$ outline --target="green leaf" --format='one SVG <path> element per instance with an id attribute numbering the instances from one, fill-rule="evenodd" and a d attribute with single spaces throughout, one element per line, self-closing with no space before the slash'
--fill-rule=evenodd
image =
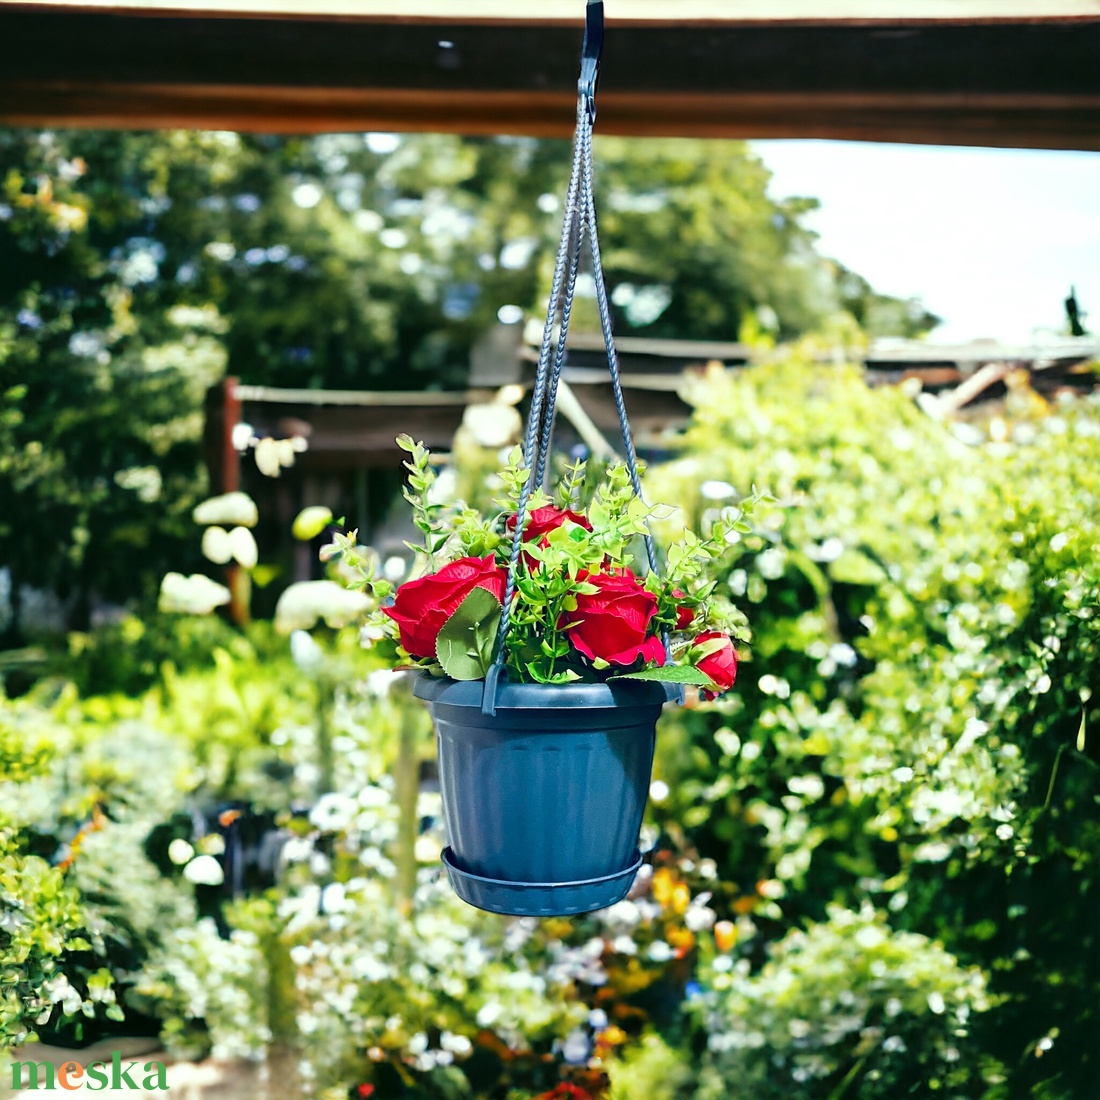
<path id="1" fill-rule="evenodd" d="M 304 541 L 308 541 L 320 535 L 333 519 L 333 512 L 326 506 L 311 506 L 303 509 L 293 521 L 292 533 L 295 538 Z"/>
<path id="2" fill-rule="evenodd" d="M 726 648 L 727 643 L 725 638 L 714 638 L 701 642 L 693 642 L 691 648 L 691 655 L 692 659 L 698 662 L 710 655 L 718 652 Z"/>
<path id="3" fill-rule="evenodd" d="M 548 682 L 546 674 L 542 670 L 537 661 L 531 661 L 526 664 L 527 671 L 533 682 L 540 683 L 544 683 Z"/>
<path id="4" fill-rule="evenodd" d="M 672 665 L 665 665 L 632 673 L 624 674 L 610 679 L 628 679 L 676 683 L 696 685 L 711 688 L 715 687 L 714 683 L 707 675 L 696 668 L 688 666 Z"/>
<path id="5" fill-rule="evenodd" d="M 556 673 L 547 678 L 546 682 L 553 684 L 561 684 L 575 682 L 580 680 L 580 676 L 575 670 L 567 669 Z"/>
<path id="6" fill-rule="evenodd" d="M 440 631 L 437 641 L 437 658 L 445 673 L 454 680 L 475 680 L 483 678 L 492 662 L 494 645 L 501 612 L 501 604 L 493 594 L 482 588 L 474 588 L 450 616 Z"/>

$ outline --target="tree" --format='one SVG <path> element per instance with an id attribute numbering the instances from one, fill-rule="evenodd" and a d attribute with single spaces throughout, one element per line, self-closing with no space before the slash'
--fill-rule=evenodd
<path id="1" fill-rule="evenodd" d="M 151 591 L 160 574 L 189 563 L 187 512 L 203 490 L 198 448 L 204 388 L 228 371 L 246 382 L 281 386 L 376 389 L 458 388 L 465 384 L 470 344 L 499 317 L 539 314 L 548 292 L 569 162 L 568 143 L 534 139 L 372 134 L 303 138 L 174 131 L 159 133 L 5 131 L 0 137 L 0 533 L 15 603 L 24 584 L 49 588 L 72 599 L 72 625 L 85 625 L 94 597 L 117 600 Z M 801 333 L 845 305 L 867 320 L 906 310 L 818 256 L 801 219 L 813 200 L 776 201 L 767 196 L 768 170 L 739 143 L 689 141 L 644 142 L 599 138 L 597 190 L 605 264 L 619 332 L 675 337 L 736 339 L 746 323 L 778 337 Z M 575 326 L 596 326 L 590 288 L 581 283 Z M 906 332 L 926 327 L 931 318 L 904 316 Z"/>

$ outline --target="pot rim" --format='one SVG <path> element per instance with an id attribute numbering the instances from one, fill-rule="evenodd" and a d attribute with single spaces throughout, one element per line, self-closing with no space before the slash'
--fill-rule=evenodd
<path id="1" fill-rule="evenodd" d="M 539 684 L 511 683 L 502 679 L 496 688 L 496 708 L 505 710 L 556 709 L 614 709 L 622 707 L 659 706 L 679 698 L 679 684 L 656 681 L 620 680 L 602 683 Z M 485 681 L 458 681 L 445 677 L 433 677 L 425 672 L 413 672 L 412 689 L 415 697 L 431 702 L 481 710 Z"/>

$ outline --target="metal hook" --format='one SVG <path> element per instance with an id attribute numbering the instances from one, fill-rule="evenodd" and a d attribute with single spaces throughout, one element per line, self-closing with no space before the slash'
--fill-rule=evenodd
<path id="1" fill-rule="evenodd" d="M 603 46 L 604 30 L 604 9 L 603 0 L 587 0 L 585 32 L 582 47 L 582 56 L 578 92 L 586 104 L 590 122 L 594 122 L 596 113 L 595 102 L 595 94 Z"/>

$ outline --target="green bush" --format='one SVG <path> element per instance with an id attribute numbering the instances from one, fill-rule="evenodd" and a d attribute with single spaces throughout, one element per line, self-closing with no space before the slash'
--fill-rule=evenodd
<path id="1" fill-rule="evenodd" d="M 699 384 L 683 457 L 653 472 L 650 495 L 682 502 L 687 520 L 698 523 L 719 499 L 758 484 L 772 489 L 783 505 L 755 539 L 752 563 L 733 546 L 721 582 L 749 604 L 756 637 L 732 702 L 676 716 L 667 725 L 657 768 L 670 793 L 654 807 L 659 822 L 719 866 L 719 909 L 752 916 L 746 953 L 755 968 L 789 929 L 826 919 L 830 903 L 858 912 L 868 902 L 888 913 L 893 929 L 924 934 L 987 973 L 994 1007 L 975 1021 L 958 1055 L 973 1076 L 951 1095 L 1080 1097 L 1092 1087 L 1094 1060 L 1088 1037 L 1100 1002 L 1096 942 L 1098 751 L 1089 735 L 1091 686 L 1097 679 L 1096 632 L 1100 409 L 1095 401 L 1071 402 L 1038 420 L 1010 417 L 1011 443 L 990 443 L 976 427 L 941 422 L 918 407 L 908 387 L 870 390 L 854 370 L 814 367 L 808 352 L 740 376 L 714 375 Z M 854 1042 L 846 1057 L 852 1096 L 872 1087 Z M 824 1095 L 807 1080 L 804 1095 Z"/>
<path id="2" fill-rule="evenodd" d="M 773 491 L 779 504 L 730 547 L 715 580 L 749 611 L 756 635 L 728 700 L 669 712 L 662 726 L 650 814 L 658 842 L 628 901 L 585 919 L 514 923 L 460 906 L 439 879 L 440 802 L 430 787 L 431 740 L 423 710 L 360 652 L 353 632 L 282 640 L 261 624 L 244 635 L 171 617 L 75 639 L 73 664 L 88 698 L 52 679 L 4 708 L 6 785 L 0 786 L 5 1025 L 9 1043 L 44 1021 L 118 1015 L 107 982 L 113 972 L 120 1006 L 154 1013 L 179 1051 L 260 1057 L 272 1043 L 296 1053 L 307 1095 L 338 1097 L 365 1083 L 377 1094 L 527 1099 L 565 1084 L 617 1100 L 944 1098 L 1079 1100 L 1093 1089 L 1100 979 L 1097 943 L 1100 777 L 1095 700 L 1100 582 L 1100 403 L 1079 400 L 1035 413 L 1036 399 L 1015 388 L 1006 409 L 1008 443 L 991 443 L 979 428 L 936 419 L 934 405 L 907 387 L 871 390 L 853 369 L 815 366 L 810 347 L 759 369 L 696 381 L 696 412 L 679 457 L 649 471 L 648 496 L 679 503 L 678 518 L 705 529 L 713 512 L 755 484 Z M 271 883 L 230 901 L 217 875 L 234 813 L 264 814 L 279 844 Z"/>
<path id="3" fill-rule="evenodd" d="M 763 1100 L 807 1093 L 837 1096 L 850 1092 L 864 1100 L 941 1092 L 955 1097 L 980 1086 L 959 1049 L 968 1037 L 971 1014 L 986 1009 L 985 978 L 977 967 L 965 971 L 943 947 L 916 933 L 892 931 L 883 916 L 866 907 L 857 912 L 833 906 L 826 921 L 790 931 L 774 945 L 764 966 L 752 974 L 746 959 L 731 967 L 728 956 L 719 955 L 700 975 L 714 989 L 690 1004 L 707 1035 L 707 1053 L 699 1074 L 698 1098 L 742 1097 Z"/>
<path id="4" fill-rule="evenodd" d="M 103 945 L 92 930 L 78 893 L 57 868 L 27 850 L 18 814 L 0 807 L 0 1049 L 26 1042 L 41 1026 L 72 1020 L 80 1029 L 84 1021 L 101 1013 L 111 1019 L 121 1019 L 109 971 L 103 963 Z M 28 727 L 0 715 L 0 793 L 7 794 L 10 786 L 34 777 L 45 767 L 51 754 Z"/>

